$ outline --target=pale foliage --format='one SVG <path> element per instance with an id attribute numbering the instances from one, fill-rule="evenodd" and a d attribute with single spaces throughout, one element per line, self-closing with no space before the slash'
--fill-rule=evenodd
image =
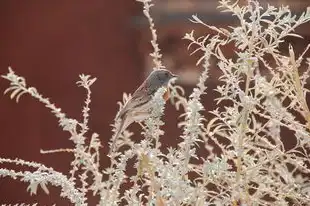
<path id="1" fill-rule="evenodd" d="M 70 139 L 75 144 L 75 148 L 44 151 L 41 153 L 70 152 L 75 156 L 71 164 L 72 168 L 69 175 L 62 174 L 39 163 L 29 162 L 20 159 L 12 160 L 1 158 L 0 163 L 20 164 L 25 167 L 25 171 L 16 171 L 4 168 L 0 170 L 0 176 L 6 176 L 29 183 L 28 189 L 31 194 L 35 194 L 39 185 L 48 194 L 47 183 L 61 188 L 61 195 L 76 205 L 87 205 L 86 193 L 90 191 L 100 197 L 99 205 L 118 205 L 122 201 L 129 205 L 193 205 L 197 206 L 210 205 L 285 205 L 291 203 L 304 206 L 310 202 L 309 156 L 310 146 L 310 113 L 306 100 L 307 89 L 305 87 L 309 75 L 309 61 L 305 63 L 304 54 L 308 48 L 297 58 L 291 45 L 288 49 L 288 57 L 279 52 L 279 46 L 287 36 L 300 37 L 293 32 L 296 27 L 310 20 L 310 8 L 299 17 L 292 15 L 288 7 L 276 8 L 272 6 L 263 9 L 256 1 L 249 1 L 248 5 L 241 7 L 237 4 L 226 0 L 222 0 L 219 5 L 223 12 L 229 12 L 238 19 L 239 25 L 226 29 L 210 26 L 194 15 L 191 21 L 196 24 L 201 24 L 214 31 L 217 35 L 196 37 L 194 31 L 185 35 L 185 39 L 190 41 L 189 49 L 203 54 L 196 64 L 203 69 L 198 83 L 189 97 L 185 97 L 181 86 L 170 85 L 173 101 L 177 109 L 184 108 L 183 120 L 179 124 L 182 130 L 181 143 L 175 148 L 169 148 L 165 154 L 160 142 L 164 132 L 160 127 L 165 123 L 160 119 L 164 112 L 164 101 L 162 97 L 164 90 L 159 90 L 153 99 L 154 106 L 151 117 L 142 124 L 144 140 L 137 142 L 130 140 L 131 132 L 125 131 L 117 141 L 116 149 L 110 153 L 111 165 L 102 171 L 99 170 L 99 158 L 100 140 L 96 134 L 87 137 L 88 129 L 89 107 L 91 99 L 90 87 L 95 80 L 86 75 L 81 75 L 78 84 L 86 89 L 87 95 L 82 113 L 83 117 L 82 122 L 69 118 L 59 109 L 33 87 L 27 87 L 25 79 L 16 75 L 11 69 L 2 77 L 10 81 L 10 86 L 5 92 L 11 92 L 11 98 L 18 100 L 22 94 L 29 94 L 44 104 L 59 120 L 60 126 L 70 134 Z M 203 114 L 205 107 L 200 101 L 207 90 L 205 83 L 209 77 L 210 58 L 216 58 L 218 68 L 221 72 L 220 83 L 216 89 L 220 96 L 217 100 L 217 108 L 211 112 L 213 119 L 206 119 Z M 152 5 L 150 0 L 141 0 L 144 4 L 144 13 L 150 24 L 155 69 L 163 67 L 154 23 L 149 11 Z M 290 130 L 296 142 L 289 150 L 284 147 L 282 134 L 286 130 Z M 126 176 L 128 161 L 134 159 L 137 173 L 129 177 Z M 229 58 L 222 52 L 229 43 L 235 45 L 234 58 Z M 204 143 L 209 152 L 209 156 L 196 156 L 198 145 Z M 133 184 L 123 195 L 119 190 L 128 179 Z M 222 152 L 219 156 L 213 151 L 215 146 Z M 129 97 L 125 94 L 120 109 Z M 300 74 L 301 66 L 308 68 L 304 73 Z M 199 159 L 201 163 L 193 164 L 193 158 Z M 91 138 L 89 145 L 85 143 L 86 138 Z M 35 172 L 28 171 L 27 167 L 31 167 Z M 82 182 L 81 186 L 77 186 L 76 181 Z M 90 176 L 93 181 L 85 181 Z M 125 150 L 119 150 L 126 144 Z"/>

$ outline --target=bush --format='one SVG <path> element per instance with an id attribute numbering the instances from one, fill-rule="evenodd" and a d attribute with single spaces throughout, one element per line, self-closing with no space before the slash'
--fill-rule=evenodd
<path id="1" fill-rule="evenodd" d="M 228 12 L 237 17 L 239 24 L 226 29 L 213 27 L 203 22 L 194 14 L 192 23 L 203 25 L 214 31 L 217 35 L 196 37 L 194 31 L 184 35 L 191 42 L 188 48 L 204 53 L 196 64 L 202 66 L 203 70 L 196 86 L 189 97 L 185 97 L 181 86 L 169 85 L 176 108 L 184 107 L 184 118 L 180 123 L 182 131 L 182 142 L 175 148 L 171 148 L 165 153 L 159 141 L 164 132 L 159 128 L 165 123 L 160 119 L 164 112 L 164 102 L 161 95 L 164 90 L 159 90 L 153 99 L 154 107 L 151 118 L 144 121 L 142 134 L 146 138 L 140 142 L 130 141 L 131 132 L 126 131 L 117 139 L 116 149 L 110 152 L 111 165 L 102 171 L 99 170 L 100 139 L 97 134 L 88 135 L 89 105 L 91 101 L 91 93 L 90 86 L 97 80 L 87 75 L 80 75 L 79 85 L 86 89 L 87 95 L 82 113 L 84 119 L 80 121 L 68 117 L 48 99 L 42 96 L 35 88 L 27 86 L 25 79 L 15 74 L 12 69 L 2 77 L 10 81 L 10 86 L 4 93 L 11 92 L 10 97 L 18 100 L 24 94 L 28 94 L 44 104 L 58 119 L 63 130 L 69 132 L 75 147 L 71 149 L 61 149 L 44 152 L 71 152 L 74 156 L 70 173 L 65 175 L 39 163 L 25 161 L 21 159 L 10 159 L 0 158 L 0 163 L 10 163 L 23 165 L 25 170 L 17 171 L 6 168 L 0 169 L 0 176 L 8 177 L 29 183 L 28 189 L 31 194 L 35 194 L 39 186 L 48 194 L 47 183 L 61 188 L 61 196 L 67 198 L 76 205 L 87 205 L 87 192 L 100 197 L 99 205 L 117 205 L 122 202 L 129 205 L 198 205 L 307 205 L 310 201 L 309 173 L 310 129 L 310 112 L 305 98 L 308 91 L 305 87 L 309 74 L 309 59 L 305 61 L 304 56 L 309 46 L 297 57 L 292 46 L 288 47 L 288 57 L 279 52 L 279 46 L 287 36 L 301 37 L 293 32 L 296 27 L 310 20 L 310 8 L 298 17 L 292 15 L 288 7 L 276 8 L 272 6 L 263 9 L 257 1 L 251 1 L 244 7 L 226 0 L 222 0 L 219 7 L 224 12 Z M 217 108 L 210 112 L 214 118 L 206 119 L 202 113 L 204 109 L 201 99 L 207 90 L 205 83 L 208 78 L 210 57 L 217 59 L 217 65 L 221 72 L 220 83 L 216 90 L 221 95 L 217 100 Z M 144 13 L 149 21 L 153 39 L 154 53 L 150 54 L 154 57 L 155 69 L 163 68 L 154 24 L 149 12 L 152 5 L 150 0 L 142 0 L 144 7 Z M 129 177 L 132 186 L 123 194 L 119 192 L 127 177 L 125 171 L 129 160 L 135 160 L 136 174 Z M 284 148 L 282 132 L 289 129 L 295 136 L 289 137 L 296 139 L 296 145 L 289 149 Z M 209 151 L 209 156 L 196 156 L 198 142 L 203 142 Z M 229 44 L 234 44 L 234 58 L 227 58 L 222 51 Z M 218 155 L 214 152 L 213 147 L 219 148 L 222 154 Z M 124 95 L 123 105 L 131 96 Z M 302 73 L 299 68 L 306 66 L 307 70 Z M 194 158 L 199 159 L 202 163 L 193 163 Z M 92 177 L 92 181 L 86 181 L 87 177 Z M 114 125 L 115 131 L 118 125 L 117 121 Z M 214 147 L 208 146 L 213 141 Z M 107 175 L 107 180 L 102 175 Z"/>

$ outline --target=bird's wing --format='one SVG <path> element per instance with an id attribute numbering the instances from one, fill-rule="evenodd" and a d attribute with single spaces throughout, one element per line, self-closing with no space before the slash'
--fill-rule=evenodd
<path id="1" fill-rule="evenodd" d="M 125 115 L 128 112 L 132 110 L 145 104 L 150 101 L 151 97 L 147 92 L 145 88 L 145 83 L 143 83 L 133 94 L 131 98 L 126 102 L 124 106 L 118 114 L 116 118 L 115 118 L 116 120 L 120 118 L 122 119 Z"/>

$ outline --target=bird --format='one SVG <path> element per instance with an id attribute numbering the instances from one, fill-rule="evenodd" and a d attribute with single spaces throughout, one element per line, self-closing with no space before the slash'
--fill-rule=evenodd
<path id="1" fill-rule="evenodd" d="M 133 94 L 126 102 L 122 108 L 118 113 L 115 118 L 115 122 L 119 121 L 119 125 L 116 131 L 111 147 L 112 151 L 114 150 L 115 144 L 118 137 L 128 126 L 134 122 L 140 122 L 150 117 L 151 116 L 152 100 L 154 96 L 158 89 L 163 87 L 167 88 L 167 90 L 163 97 L 166 102 L 169 98 L 169 92 L 168 88 L 167 87 L 170 80 L 178 76 L 165 69 L 158 69 L 152 71 L 142 84 L 136 90 Z"/>

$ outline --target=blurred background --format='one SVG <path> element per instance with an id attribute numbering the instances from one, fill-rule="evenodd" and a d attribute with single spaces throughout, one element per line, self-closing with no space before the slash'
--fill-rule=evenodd
<path id="1" fill-rule="evenodd" d="M 110 126 L 118 109 L 116 102 L 121 100 L 123 92 L 132 93 L 140 84 L 153 66 L 149 53 L 153 51 L 150 42 L 150 33 L 146 19 L 143 17 L 141 3 L 130 0 L 92 0 L 84 1 L 80 0 L 50 1 L 32 0 L 22 1 L 0 0 L 0 75 L 5 74 L 9 65 L 13 68 L 17 74 L 26 78 L 28 85 L 34 86 L 72 118 L 81 119 L 81 111 L 85 97 L 85 92 L 82 88 L 78 88 L 75 83 L 78 79 L 78 75 L 82 73 L 97 77 L 97 81 L 92 87 L 92 97 L 90 123 L 91 132 L 95 132 L 99 134 L 102 141 L 101 162 L 102 166 L 109 166 L 109 161 L 107 157 L 107 144 L 112 134 Z M 7 158 L 20 158 L 43 163 L 59 171 L 67 173 L 70 168 L 71 155 L 62 153 L 52 154 L 40 154 L 40 149 L 46 150 L 72 147 L 72 143 L 68 140 L 69 135 L 58 127 L 58 121 L 44 106 L 27 95 L 23 96 L 18 104 L 11 100 L 8 95 L 2 96 L 3 91 L 9 86 L 8 82 L 0 79 L 0 156 Z M 196 82 L 201 68 L 195 67 L 197 56 L 190 56 L 186 48 L 188 43 L 182 39 L 185 33 L 194 29 L 197 34 L 204 35 L 210 33 L 206 28 L 190 23 L 188 19 L 195 13 L 203 20 L 214 26 L 223 27 L 237 23 L 228 13 L 220 13 L 216 8 L 219 2 L 215 0 L 154 0 L 155 6 L 151 11 L 159 37 L 159 46 L 162 50 L 164 66 L 181 76 L 178 83 L 185 87 L 187 94 L 191 91 Z M 33 203 L 38 202 L 42 205 L 70 205 L 67 201 L 59 198 L 59 189 L 49 187 L 51 195 L 47 195 L 39 188 L 37 196 L 30 196 L 26 189 L 28 185 L 5 178 L 0 178 L 0 204 Z M 177 118 L 183 111 L 175 111 L 172 105 L 168 102 L 164 118 L 166 123 L 164 128 L 163 147 L 176 146 L 179 141 L 179 131 L 177 127 Z M 310 4 L 308 0 L 263 0 L 260 4 L 285 5 L 290 5 L 293 11 L 298 14 L 305 10 Z M 305 39 L 288 38 L 286 42 L 291 42 L 297 50 L 297 55 L 301 52 L 306 44 L 310 42 L 310 24 L 305 24 L 297 30 Z M 211 110 L 215 106 L 212 100 L 215 94 L 212 90 L 215 86 L 219 75 L 216 69 L 212 69 L 210 79 L 207 84 L 209 88 L 208 93 L 203 101 L 206 109 Z M 132 125 L 130 129 L 137 132 L 141 130 L 138 125 Z M 294 144 L 288 138 L 286 145 Z M 134 140 L 139 141 L 141 137 L 137 135 Z M 97 199 L 93 199 L 94 205 Z"/>

